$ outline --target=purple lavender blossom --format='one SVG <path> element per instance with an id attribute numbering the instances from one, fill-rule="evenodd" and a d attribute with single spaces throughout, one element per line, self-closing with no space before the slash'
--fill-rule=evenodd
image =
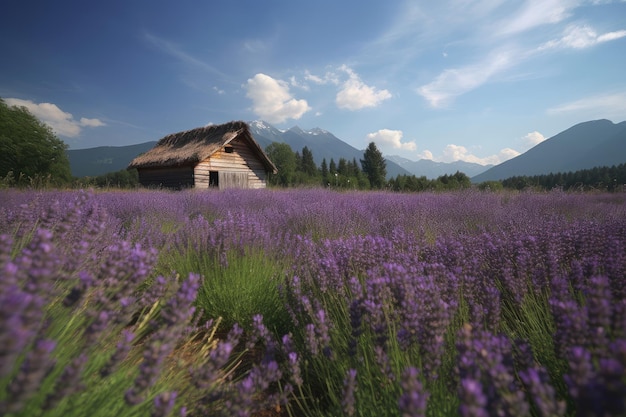
<path id="1" fill-rule="evenodd" d="M 21 411 L 27 404 L 29 399 L 36 394 L 44 380 L 52 370 L 56 361 L 50 356 L 56 345 L 55 341 L 43 339 L 39 339 L 35 341 L 33 349 L 27 353 L 18 373 L 13 379 L 7 388 L 8 398 L 8 402 L 0 405 L 0 411 L 9 413 Z"/>
<path id="2" fill-rule="evenodd" d="M 132 348 L 132 343 L 135 337 L 134 333 L 127 329 L 122 330 L 122 338 L 118 343 L 115 351 L 104 366 L 100 371 L 100 376 L 105 377 L 113 373 L 119 364 L 125 359 Z"/>
<path id="3" fill-rule="evenodd" d="M 138 405 L 144 401 L 144 392 L 155 383 L 157 378 L 161 371 L 161 366 L 165 358 L 173 349 L 172 342 L 163 342 L 159 340 L 153 340 L 144 352 L 142 363 L 139 366 L 139 374 L 135 380 L 133 385 L 130 389 L 126 391 L 125 396 L 126 403 L 130 405 Z"/>
<path id="4" fill-rule="evenodd" d="M 341 404 L 344 415 L 349 416 L 354 416 L 356 412 L 356 398 L 355 396 L 357 388 L 357 369 L 349 369 L 346 373 L 343 383 L 343 394 Z"/>
<path id="5" fill-rule="evenodd" d="M 402 417 L 421 417 L 426 415 L 427 402 L 430 395 L 425 391 L 419 378 L 419 373 L 417 369 L 413 367 L 410 367 L 404 370 L 400 383 L 402 393 L 398 401 L 399 410 Z"/>
<path id="6" fill-rule="evenodd" d="M 12 371 L 18 358 L 28 344 L 29 345 L 38 333 L 40 328 L 43 315 L 42 307 L 44 303 L 44 299 L 40 296 L 36 294 L 30 294 L 23 291 L 15 286 L 8 286 L 0 295 L 0 378 L 8 376 Z"/>
<path id="7" fill-rule="evenodd" d="M 68 397 L 73 394 L 81 391 L 86 387 L 82 382 L 82 374 L 88 359 L 87 355 L 84 353 L 73 359 L 65 368 L 57 380 L 55 390 L 47 396 L 43 408 L 45 410 L 51 410 L 64 398 Z"/>
<path id="8" fill-rule="evenodd" d="M 176 401 L 177 395 L 177 391 L 170 391 L 158 394 L 154 399 L 154 408 L 151 414 L 151 417 L 165 417 L 169 416 L 173 409 Z"/>
<path id="9" fill-rule="evenodd" d="M 151 336 L 152 340 L 144 351 L 143 360 L 139 367 L 139 374 L 135 380 L 133 387 L 126 392 L 125 399 L 129 405 L 136 405 L 144 401 L 144 392 L 153 385 L 161 371 L 161 365 L 166 356 L 172 352 L 185 330 L 187 325 L 193 314 L 194 308 L 191 303 L 195 299 L 199 285 L 199 276 L 195 274 L 190 274 L 189 278 L 183 282 L 178 290 L 167 302 L 161 312 L 162 326 Z"/>
<path id="10" fill-rule="evenodd" d="M 611 290 L 608 278 L 605 276 L 594 276 L 589 279 L 586 299 L 588 315 L 588 324 L 589 334 L 588 338 L 591 349 L 597 355 L 604 353 L 608 349 L 609 337 L 611 330 L 611 320 L 613 315 Z"/>
<path id="11" fill-rule="evenodd" d="M 469 378 L 465 378 L 461 380 L 459 391 L 459 396 L 460 400 L 459 411 L 459 415 L 463 417 L 488 417 L 491 415 L 486 411 L 487 399 L 483 392 L 480 382 Z"/>
<path id="12" fill-rule="evenodd" d="M 547 373 L 544 368 L 537 368 L 533 367 L 520 372 L 519 374 L 538 412 L 539 416 L 546 417 L 559 417 L 565 415 L 566 407 L 565 402 L 558 399 L 554 388 L 550 383 Z"/>

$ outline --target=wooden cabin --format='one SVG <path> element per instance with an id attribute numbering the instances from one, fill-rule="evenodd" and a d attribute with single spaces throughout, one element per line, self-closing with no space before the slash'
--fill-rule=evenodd
<path id="1" fill-rule="evenodd" d="M 169 135 L 159 140 L 155 147 L 134 159 L 127 169 L 137 168 L 140 184 L 149 187 L 161 187 L 177 189 L 188 188 L 206 189 L 211 188 L 223 189 L 232 188 L 266 188 L 268 173 L 277 173 L 277 169 L 252 136 L 246 123 L 241 120 L 220 125 L 212 125 Z"/>

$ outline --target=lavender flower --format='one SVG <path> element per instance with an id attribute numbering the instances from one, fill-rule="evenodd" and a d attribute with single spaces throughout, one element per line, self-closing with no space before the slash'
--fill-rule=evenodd
<path id="1" fill-rule="evenodd" d="M 483 392 L 480 382 L 469 378 L 465 378 L 461 380 L 459 391 L 460 402 L 459 411 L 459 415 L 463 417 L 488 417 L 491 415 L 486 411 L 487 399 Z"/>
<path id="2" fill-rule="evenodd" d="M 18 358 L 22 352 L 24 348 L 30 344 L 39 331 L 43 316 L 42 307 L 44 303 L 44 299 L 39 295 L 26 293 L 15 286 L 8 286 L 0 295 L 0 378 L 8 376 L 12 371 Z"/>
<path id="3" fill-rule="evenodd" d="M 154 384 L 161 370 L 160 367 L 165 357 L 172 351 L 173 347 L 170 343 L 162 342 L 158 340 L 154 340 L 144 352 L 143 360 L 139 367 L 139 374 L 135 380 L 133 387 L 128 390 L 125 395 L 126 402 L 130 405 L 137 405 L 144 401 L 143 393 Z"/>
<path id="4" fill-rule="evenodd" d="M 346 373 L 343 383 L 343 394 L 341 404 L 344 415 L 349 416 L 354 416 L 356 412 L 356 399 L 355 395 L 357 388 L 357 383 L 356 379 L 357 375 L 357 369 L 349 369 Z"/>
<path id="5" fill-rule="evenodd" d="M 165 417 L 169 416 L 173 409 L 176 401 L 177 395 L 177 391 L 171 391 L 169 392 L 164 392 L 158 395 L 154 399 L 154 408 L 151 414 L 151 417 Z"/>
<path id="6" fill-rule="evenodd" d="M 127 329 L 122 330 L 122 338 L 117 344 L 115 352 L 111 356 L 105 365 L 100 371 L 100 375 L 104 378 L 113 373 L 117 366 L 126 358 L 132 347 L 132 343 L 135 336 L 134 333 Z"/>
<path id="7" fill-rule="evenodd" d="M 8 403 L 0 405 L 0 411 L 9 413 L 21 411 L 27 404 L 29 399 L 36 394 L 44 380 L 53 369 L 55 361 L 51 356 L 51 354 L 57 344 L 51 340 L 40 339 L 35 341 L 33 349 L 27 353 L 18 373 L 11 382 L 7 389 L 9 396 Z"/>
<path id="8" fill-rule="evenodd" d="M 45 410 L 51 410 L 64 398 L 68 397 L 73 394 L 82 391 L 86 386 L 81 382 L 83 370 L 89 357 L 83 353 L 72 360 L 65 368 L 57 380 L 56 383 L 55 391 L 48 395 L 45 401 L 43 408 Z"/>
<path id="9" fill-rule="evenodd" d="M 192 316 L 195 308 L 190 304 L 195 299 L 199 284 L 199 276 L 195 274 L 190 274 L 189 278 L 181 284 L 180 288 L 168 301 L 161 311 L 161 316 L 163 324 L 157 332 L 152 336 L 152 340 L 144 352 L 143 360 L 139 368 L 139 374 L 136 379 L 133 387 L 126 392 L 125 399 L 129 405 L 135 405 L 140 403 L 144 400 L 143 393 L 154 384 L 161 370 L 161 365 L 165 357 L 171 353 Z"/>
<path id="10" fill-rule="evenodd" d="M 418 417 L 425 416 L 429 394 L 425 392 L 419 378 L 419 373 L 417 369 L 413 367 L 410 367 L 404 370 L 400 383 L 402 393 L 398 401 L 399 410 L 402 417 Z"/>
<path id="11" fill-rule="evenodd" d="M 555 390 L 548 380 L 547 372 L 542 368 L 536 368 L 532 367 L 520 372 L 520 377 L 530 395 L 535 406 L 538 411 L 540 416 L 545 417 L 557 417 L 565 415 L 566 408 L 565 402 L 557 399 Z"/>
<path id="12" fill-rule="evenodd" d="M 612 306 L 612 300 L 608 277 L 604 276 L 592 276 L 589 281 L 586 300 L 587 302 L 589 336 L 588 337 L 592 350 L 597 354 L 601 354 L 607 350 L 609 341 L 609 334 L 611 330 Z"/>

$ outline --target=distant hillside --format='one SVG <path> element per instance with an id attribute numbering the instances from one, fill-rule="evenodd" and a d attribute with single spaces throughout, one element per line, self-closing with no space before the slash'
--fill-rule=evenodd
<path id="1" fill-rule="evenodd" d="M 435 179 L 446 174 L 450 175 L 454 174 L 458 171 L 463 173 L 470 177 L 480 174 L 494 165 L 483 165 L 462 161 L 455 161 L 450 163 L 438 162 L 425 159 L 421 159 L 417 161 L 413 161 L 399 156 L 384 156 L 389 161 L 393 161 L 412 174 L 418 177 L 424 176 L 430 179 Z"/>
<path id="2" fill-rule="evenodd" d="M 84 149 L 72 150 L 68 150 L 67 154 L 69 158 L 72 175 L 75 177 L 94 177 L 108 173 L 126 169 L 131 160 L 155 146 L 155 141 L 133 145 L 116 147 L 112 146 L 107 146 Z"/>
<path id="3" fill-rule="evenodd" d="M 351 162 L 355 157 L 358 163 L 363 157 L 364 150 L 359 150 L 344 142 L 325 130 L 317 128 L 305 131 L 296 126 L 288 130 L 282 131 L 265 122 L 259 121 L 248 122 L 252 135 L 263 149 L 273 142 L 289 144 L 293 151 L 301 152 L 306 145 L 312 152 L 315 162 L 319 166 L 324 158 L 329 162 L 333 158 L 337 163 L 341 157 Z M 125 169 L 136 156 L 154 147 L 156 141 L 134 145 L 115 147 L 100 147 L 68 151 L 72 173 L 75 177 L 96 176 Z M 387 177 L 390 178 L 399 175 L 410 175 L 409 171 L 402 168 L 391 160 L 387 160 Z"/>
<path id="4" fill-rule="evenodd" d="M 477 183 L 493 180 L 501 180 L 515 176 L 531 176 L 562 172 L 572 172 L 597 167 L 618 165 L 626 162 L 626 122 L 615 124 L 608 120 L 597 120 L 578 124 L 548 139 L 520 155 L 491 168 L 480 174 L 472 177 L 472 182 Z"/>
<path id="5" fill-rule="evenodd" d="M 311 150 L 316 164 L 319 166 L 324 158 L 328 164 L 332 158 L 337 163 L 341 157 L 351 162 L 355 157 L 358 163 L 363 158 L 364 150 L 359 150 L 341 140 L 328 131 L 318 128 L 305 131 L 297 126 L 295 126 L 287 130 L 282 131 L 263 121 L 254 121 L 248 122 L 251 132 L 256 140 L 264 149 L 273 142 L 286 143 L 295 151 L 300 152 L 306 146 Z M 387 158 L 387 178 L 395 177 L 398 175 L 410 175 L 410 172 L 400 166 Z"/>

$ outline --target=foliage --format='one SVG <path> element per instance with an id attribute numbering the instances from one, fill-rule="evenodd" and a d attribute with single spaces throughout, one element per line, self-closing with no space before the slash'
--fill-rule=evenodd
<path id="1" fill-rule="evenodd" d="M 626 404 L 626 194 L 476 192 L 472 190 L 411 195 L 387 192 L 358 192 L 306 189 L 302 190 L 269 190 L 100 192 L 92 195 L 80 192 L 0 190 L 0 218 L 0 402 L 6 415 L 269 415 L 270 409 L 297 416 L 511 415 L 522 416 L 625 415 Z"/>
<path id="2" fill-rule="evenodd" d="M 379 151 L 374 142 L 371 142 L 365 151 L 364 157 L 361 161 L 363 171 L 367 177 L 372 188 L 376 189 L 380 189 L 384 187 L 386 182 L 386 163 L 381 152 Z"/>
<path id="3" fill-rule="evenodd" d="M 456 173 L 451 175 L 445 174 L 433 180 L 429 180 L 426 176 L 417 177 L 413 175 L 398 175 L 396 178 L 389 181 L 389 188 L 394 191 L 411 192 L 415 192 L 431 190 L 447 191 L 463 189 L 471 187 L 471 179 L 465 174 L 458 171 Z"/>
<path id="4" fill-rule="evenodd" d="M 272 160 L 276 167 L 278 172 L 277 174 L 270 174 L 269 183 L 273 185 L 279 185 L 285 187 L 291 184 L 296 168 L 296 157 L 291 148 L 288 144 L 275 142 L 266 147 L 265 151 L 269 158 Z"/>
<path id="5" fill-rule="evenodd" d="M 563 173 L 552 173 L 544 175 L 530 176 L 515 176 L 502 180 L 502 185 L 507 188 L 521 190 L 528 188 L 533 188 L 547 190 L 558 188 L 568 191 L 581 191 L 596 190 L 614 192 L 622 192 L 626 190 L 626 163 L 615 166 L 607 167 L 598 167 L 571 172 Z"/>
<path id="6" fill-rule="evenodd" d="M 108 173 L 91 178 L 92 177 L 84 177 L 76 180 L 76 185 L 83 188 L 85 187 L 114 188 L 135 188 L 139 186 L 139 179 L 137 169 L 125 170 L 122 170 Z"/>
<path id="7" fill-rule="evenodd" d="M 0 178 L 11 176 L 16 185 L 27 185 L 33 181 L 48 181 L 54 184 L 63 184 L 69 182 L 71 178 L 69 160 L 65 152 L 67 145 L 55 136 L 51 128 L 39 120 L 23 107 L 8 106 L 4 101 L 0 99 L 0 150 Z"/>
<path id="8" fill-rule="evenodd" d="M 595 190 L 615 192 L 616 191 L 624 191 L 626 186 L 626 163 L 615 166 L 607 167 L 598 167 L 571 172 L 565 172 L 551 173 L 546 175 L 526 176 L 516 176 L 502 180 L 502 185 L 507 188 L 511 188 L 519 190 L 527 188 L 537 188 L 548 190 L 555 188 L 574 191 Z"/>

